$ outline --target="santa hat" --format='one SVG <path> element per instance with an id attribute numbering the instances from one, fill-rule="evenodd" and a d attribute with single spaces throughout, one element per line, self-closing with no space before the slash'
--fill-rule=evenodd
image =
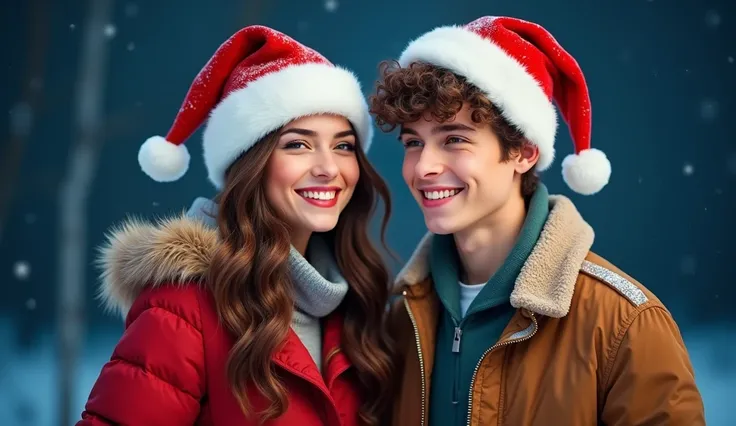
<path id="1" fill-rule="evenodd" d="M 570 129 L 575 153 L 567 156 L 562 163 L 563 178 L 569 187 L 577 193 L 591 195 L 601 190 L 609 182 L 611 171 L 610 162 L 602 151 L 591 148 L 591 104 L 584 76 L 576 60 L 560 46 L 551 34 L 537 24 L 509 17 L 483 17 L 463 26 L 452 26 L 436 28 L 411 42 L 401 55 L 399 63 L 405 67 L 414 62 L 424 62 L 452 71 L 483 91 L 509 122 L 517 127 L 529 141 L 539 148 L 538 170 L 546 170 L 552 164 L 555 152 L 554 147 L 557 119 L 553 101 L 557 104 Z"/>
<path id="2" fill-rule="evenodd" d="M 264 136 L 297 118 L 320 113 L 331 113 L 346 117 L 354 127 L 364 152 L 369 149 L 373 133 L 370 114 L 358 80 L 352 72 L 334 65 L 316 51 L 275 30 L 262 26 L 251 26 L 242 29 L 222 44 L 194 80 L 166 137 L 154 136 L 145 141 L 139 150 L 138 159 L 142 170 L 157 182 L 177 181 L 188 169 L 190 156 L 184 142 L 207 120 L 207 124 L 203 134 L 203 151 L 209 179 L 218 189 L 222 188 L 228 167 Z"/>

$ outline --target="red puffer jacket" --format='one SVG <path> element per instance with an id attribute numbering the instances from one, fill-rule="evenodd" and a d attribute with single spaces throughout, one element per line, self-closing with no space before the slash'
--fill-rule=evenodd
<path id="1" fill-rule="evenodd" d="M 169 221 L 158 226 L 130 223 L 112 235 L 103 255 L 105 265 L 104 296 L 109 305 L 128 312 L 125 330 L 110 360 L 104 367 L 92 390 L 78 426 L 91 426 L 116 424 L 142 426 L 182 426 L 186 425 L 241 426 L 258 425 L 256 420 L 243 414 L 231 390 L 226 374 L 226 361 L 235 339 L 219 323 L 211 293 L 196 282 L 202 277 L 217 239 L 215 233 L 197 222 L 182 218 Z M 317 368 L 308 351 L 293 331 L 272 359 L 288 391 L 289 405 L 286 414 L 266 425 L 329 426 L 350 426 L 358 424 L 357 413 L 360 403 L 354 370 L 341 349 L 342 317 L 332 314 L 324 323 L 322 374 Z M 266 407 L 264 397 L 250 389 L 247 396 L 253 408 L 258 411 Z"/>

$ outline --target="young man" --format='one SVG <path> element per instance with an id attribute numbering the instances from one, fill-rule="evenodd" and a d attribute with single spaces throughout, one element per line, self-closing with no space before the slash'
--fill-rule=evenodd
<path id="1" fill-rule="evenodd" d="M 539 25 L 508 17 L 484 17 L 464 26 L 438 28 L 411 42 L 396 65 L 383 66 L 381 80 L 371 101 L 378 122 L 386 131 L 398 126 L 405 153 L 402 176 L 422 209 L 429 231 L 396 281 L 403 298 L 391 308 L 391 322 L 399 347 L 401 375 L 393 418 L 394 426 L 457 425 L 704 425 L 703 406 L 686 349 L 675 321 L 660 301 L 645 287 L 590 250 L 595 235 L 568 198 L 549 195 L 534 173 L 548 168 L 553 161 L 556 126 L 555 100 L 571 131 L 576 151 L 562 162 L 564 180 L 575 192 L 591 195 L 604 188 L 612 169 L 604 153 L 590 147 L 591 121 L 590 100 L 583 75 L 575 60 Z"/>

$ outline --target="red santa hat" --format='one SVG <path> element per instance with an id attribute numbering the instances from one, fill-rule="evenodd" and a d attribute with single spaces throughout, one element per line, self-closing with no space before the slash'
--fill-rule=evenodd
<path id="1" fill-rule="evenodd" d="M 591 147 L 591 104 L 584 76 L 576 60 L 560 46 L 550 33 L 537 24 L 509 17 L 482 17 L 464 26 L 450 26 L 437 28 L 412 41 L 403 52 L 399 61 L 403 67 L 415 62 L 425 62 L 447 69 L 460 76 L 483 91 L 507 120 L 521 131 L 529 141 L 538 147 L 540 154 L 537 168 L 543 171 L 551 166 L 555 153 L 554 144 L 558 118 L 552 101 L 557 103 L 563 117 L 568 124 L 574 145 L 574 154 L 568 155 L 562 162 L 563 179 L 573 191 L 586 195 L 596 194 L 609 182 L 611 171 L 610 162 L 602 151 Z"/>
<path id="2" fill-rule="evenodd" d="M 373 133 L 371 117 L 358 80 L 350 71 L 334 65 L 316 51 L 275 30 L 262 26 L 251 26 L 242 29 L 222 44 L 194 80 L 166 137 L 154 136 L 145 141 L 139 150 L 138 159 L 143 171 L 157 182 L 177 181 L 188 169 L 190 156 L 184 142 L 207 120 L 207 124 L 203 134 L 203 151 L 209 179 L 218 189 L 222 188 L 227 168 L 240 156 L 266 135 L 299 117 L 322 113 L 331 113 L 346 117 L 354 127 L 364 152 L 369 149 Z"/>

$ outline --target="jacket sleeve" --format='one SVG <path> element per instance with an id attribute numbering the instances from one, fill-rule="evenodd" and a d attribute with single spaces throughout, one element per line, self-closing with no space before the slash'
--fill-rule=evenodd
<path id="1" fill-rule="evenodd" d="M 685 346 L 678 328 L 670 314 L 659 305 L 642 310 L 633 320 L 619 339 L 619 344 L 611 356 L 605 398 L 601 418 L 604 424 L 610 426 L 638 425 L 643 426 L 665 425 L 672 426 L 694 426 L 705 425 L 703 401 L 695 382 L 693 369 Z"/>
<path id="2" fill-rule="evenodd" d="M 193 302 L 164 298 L 154 293 L 146 297 L 139 297 L 129 313 L 125 332 L 114 350 L 111 360 L 104 366 L 91 392 L 78 426 L 123 425 L 191 426 L 196 422 L 200 408 L 200 400 L 204 393 L 204 354 L 201 324 L 197 315 L 190 314 Z"/>

